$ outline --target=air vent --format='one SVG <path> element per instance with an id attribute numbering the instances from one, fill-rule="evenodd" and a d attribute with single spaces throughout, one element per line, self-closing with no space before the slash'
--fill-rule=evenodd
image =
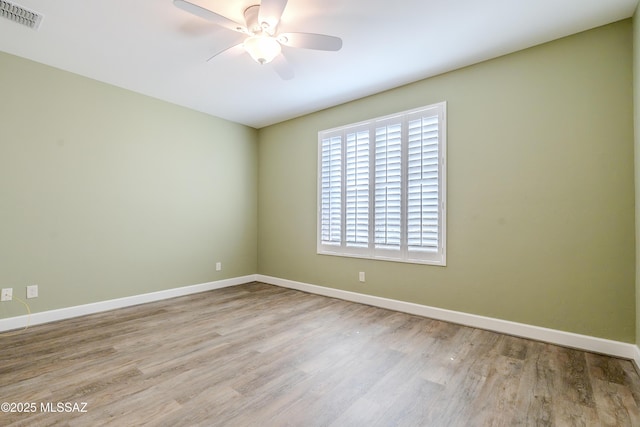
<path id="1" fill-rule="evenodd" d="M 34 12 L 23 7 L 8 1 L 0 0 L 0 16 L 20 24 L 36 30 L 38 29 L 43 18 L 41 14 Z"/>

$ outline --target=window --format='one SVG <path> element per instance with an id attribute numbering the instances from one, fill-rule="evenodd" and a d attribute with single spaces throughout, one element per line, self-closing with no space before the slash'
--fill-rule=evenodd
<path id="1" fill-rule="evenodd" d="M 445 187 L 446 171 L 446 102 L 355 124 L 319 132 L 318 225 L 318 253 L 322 254 L 359 257 L 428 264 L 445 265 L 446 253 L 445 229 L 446 221 Z"/>

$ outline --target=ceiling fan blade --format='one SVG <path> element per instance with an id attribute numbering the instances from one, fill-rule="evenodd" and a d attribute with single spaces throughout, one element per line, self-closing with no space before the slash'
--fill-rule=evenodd
<path id="1" fill-rule="evenodd" d="M 280 20 L 285 8 L 287 4 L 287 0 L 262 0 L 260 5 L 259 14 L 259 24 L 261 25 L 264 23 L 268 24 L 267 30 L 274 31 L 278 24 Z"/>
<path id="2" fill-rule="evenodd" d="M 339 51 L 342 47 L 342 38 L 321 34 L 307 33 L 297 33 L 283 33 L 278 36 L 278 41 L 284 45 L 293 47 L 329 51 Z"/>
<path id="3" fill-rule="evenodd" d="M 282 54 L 279 54 L 271 63 L 274 69 L 281 79 L 286 80 L 291 80 L 294 76 L 294 71 L 291 65 Z"/>
<path id="4" fill-rule="evenodd" d="M 238 43 L 219 51 L 211 56 L 211 57 L 207 59 L 207 62 L 211 61 L 214 58 L 218 56 L 227 53 L 241 54 L 244 50 L 243 47 L 243 43 Z"/>
<path id="5" fill-rule="evenodd" d="M 246 33 L 247 32 L 243 25 L 212 11 L 185 0 L 173 0 L 174 5 L 179 8 L 192 14 L 234 31 Z"/>

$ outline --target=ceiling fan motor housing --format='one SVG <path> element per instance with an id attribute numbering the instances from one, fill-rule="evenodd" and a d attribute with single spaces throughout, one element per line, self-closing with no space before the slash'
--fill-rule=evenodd
<path id="1" fill-rule="evenodd" d="M 244 15 L 247 29 L 250 36 L 244 41 L 243 45 L 245 49 L 256 62 L 263 64 L 271 62 L 281 51 L 281 47 L 279 42 L 273 36 L 275 28 L 270 28 L 269 22 L 259 22 L 260 5 L 254 5 L 245 9 Z"/>
<path id="2" fill-rule="evenodd" d="M 244 14 L 247 31 L 251 34 L 259 34 L 264 30 L 260 22 L 259 24 L 259 15 L 260 5 L 253 5 L 244 10 Z"/>

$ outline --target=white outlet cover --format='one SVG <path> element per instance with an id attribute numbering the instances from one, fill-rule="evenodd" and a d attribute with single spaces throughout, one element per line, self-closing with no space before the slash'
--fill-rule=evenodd
<path id="1" fill-rule="evenodd" d="M 26 297 L 29 298 L 34 298 L 38 297 L 38 285 L 31 285 L 26 287 Z"/>
<path id="2" fill-rule="evenodd" d="M 0 301 L 11 301 L 12 299 L 12 295 L 13 289 L 11 288 L 4 288 L 1 290 L 1 294 Z"/>

